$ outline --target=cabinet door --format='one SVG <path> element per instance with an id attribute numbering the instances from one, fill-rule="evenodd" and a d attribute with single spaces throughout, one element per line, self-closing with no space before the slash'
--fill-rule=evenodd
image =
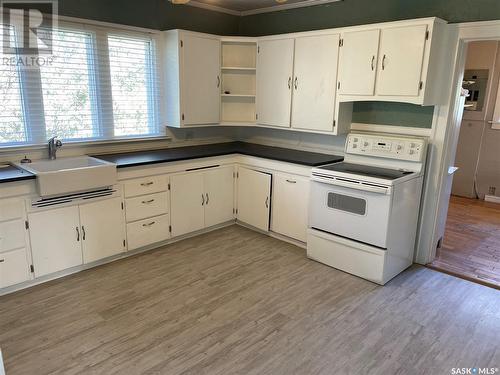
<path id="1" fill-rule="evenodd" d="M 257 58 L 257 75 L 256 90 L 257 122 L 261 124 L 284 127 L 290 127 L 292 85 L 293 67 L 294 39 L 285 39 L 259 42 Z"/>
<path id="2" fill-rule="evenodd" d="M 226 167 L 205 172 L 204 176 L 205 196 L 205 226 L 208 227 L 229 221 L 233 219 L 234 215 L 233 211 L 234 207 L 234 179 L 233 175 L 234 171 L 234 167 Z"/>
<path id="3" fill-rule="evenodd" d="M 379 60 L 379 65 L 376 90 L 378 95 L 397 96 L 418 96 L 420 91 L 420 85 L 426 38 L 427 25 L 413 26 L 383 29 L 381 33 L 381 38 Z"/>
<path id="4" fill-rule="evenodd" d="M 242 222 L 264 231 L 269 231 L 269 224 L 271 200 L 271 184 L 272 178 L 270 174 L 265 173 L 245 168 L 239 168 L 238 173 L 238 220 Z"/>
<path id="5" fill-rule="evenodd" d="M 350 95 L 374 95 L 375 82 L 380 30 L 375 30 L 361 31 L 344 33 L 342 36 L 343 41 L 340 49 L 339 70 L 339 94 Z"/>
<path id="6" fill-rule="evenodd" d="M 29 279 L 28 265 L 27 261 L 26 252 L 26 248 L 20 249 L 4 253 L 0 253 L 0 289 L 26 281 Z"/>
<path id="7" fill-rule="evenodd" d="M 83 256 L 83 262 L 88 263 L 118 254 L 126 250 L 125 243 L 125 226 L 122 205 L 122 201 L 120 197 L 98 201 L 88 204 L 80 205 L 80 214 Z"/>
<path id="8" fill-rule="evenodd" d="M 274 174 L 273 193 L 272 216 L 272 230 L 277 233 L 293 238 L 300 241 L 306 242 L 308 215 L 309 185 L 309 179 L 304 177 L 290 175 Z"/>
<path id="9" fill-rule="evenodd" d="M 188 35 L 182 35 L 182 55 L 183 59 L 182 70 L 182 96 L 183 102 L 182 107 L 183 125 L 210 124 L 215 124 L 220 122 L 220 44 L 219 40 L 207 37 Z"/>
<path id="10" fill-rule="evenodd" d="M 205 202 L 204 183 L 204 174 L 200 172 L 184 174 L 171 176 L 171 215 L 172 237 L 178 236 L 205 228 L 204 217 Z"/>
<path id="11" fill-rule="evenodd" d="M 80 265 L 82 264 L 82 260 L 81 235 L 78 206 L 72 206 L 28 214 L 28 218 L 30 225 L 30 233 L 32 254 L 35 271 L 35 276 L 38 277 Z"/>
<path id="12" fill-rule="evenodd" d="M 293 87 L 294 86 L 291 124 L 293 128 L 326 131 L 333 131 L 334 112 L 337 75 L 337 66 L 339 43 L 339 35 L 324 35 L 298 38 L 295 41 L 295 57 Z"/>

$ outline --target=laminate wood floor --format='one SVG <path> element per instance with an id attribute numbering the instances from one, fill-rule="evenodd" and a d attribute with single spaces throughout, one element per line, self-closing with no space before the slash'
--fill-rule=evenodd
<path id="1" fill-rule="evenodd" d="M 435 269 L 500 289 L 500 204 L 474 199 L 452 196 L 450 202 L 448 217 L 442 247 L 438 249 L 436 258 L 429 266 Z"/>
<path id="2" fill-rule="evenodd" d="M 414 266 L 383 287 L 306 259 L 305 250 L 238 226 L 232 226 L 194 238 L 0 298 L 0 342 L 8 375 L 27 374 L 260 374 L 279 375 L 342 374 L 450 374 L 453 367 L 500 367 L 500 292 L 495 290 L 422 267 Z"/>

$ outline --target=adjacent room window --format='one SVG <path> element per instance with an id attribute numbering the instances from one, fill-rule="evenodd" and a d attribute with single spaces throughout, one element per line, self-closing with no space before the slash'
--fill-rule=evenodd
<path id="1" fill-rule="evenodd" d="M 87 25 L 61 23 L 59 28 L 51 32 L 39 30 L 39 39 L 51 36 L 53 49 L 51 62 L 28 67 L 21 64 L 7 64 L 5 59 L 22 60 L 23 56 L 3 55 L 0 47 L 0 147 L 27 144 L 43 144 L 51 137 L 56 136 L 65 141 L 85 141 L 165 135 L 159 124 L 159 106 L 156 40 L 154 34 L 132 32 Z M 12 30 L 0 25 L 0 36 L 7 35 L 14 38 Z"/>
<path id="2" fill-rule="evenodd" d="M 54 59 L 51 65 L 41 65 L 40 72 L 46 134 L 47 138 L 55 136 L 68 140 L 99 137 L 98 118 L 94 79 L 93 48 L 92 34 L 88 33 L 62 30 L 53 31 L 53 51 Z"/>
<path id="3" fill-rule="evenodd" d="M 115 136 L 124 136 L 157 133 L 156 124 L 156 113 L 153 99 L 154 93 L 153 82 L 154 62 L 152 42 L 148 40 L 119 36 L 109 36 L 108 41 L 113 107 L 114 129 Z"/>
<path id="4" fill-rule="evenodd" d="M 0 145 L 5 144 L 25 143 L 27 140 L 27 135 L 23 109 L 20 74 L 19 67 L 6 61 L 13 56 L 3 54 L 1 47 L 0 49 L 0 61 L 4 62 L 0 66 Z M 0 46 L 3 46 L 3 38 L 9 35 L 12 39 L 14 37 L 12 28 L 6 29 L 10 26 L 0 24 Z"/>

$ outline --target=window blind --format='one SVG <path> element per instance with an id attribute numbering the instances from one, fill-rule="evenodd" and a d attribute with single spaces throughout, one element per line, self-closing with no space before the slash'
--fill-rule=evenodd
<path id="1" fill-rule="evenodd" d="M 0 148 L 2 144 L 10 144 L 23 143 L 27 141 L 23 109 L 20 80 L 20 73 L 18 67 L 10 62 L 11 55 L 2 54 L 4 49 L 0 48 L 0 118 Z M 0 24 L 0 46 L 3 46 L 4 38 L 11 38 L 10 43 L 14 43 L 13 28 L 9 26 Z"/>
<path id="2" fill-rule="evenodd" d="M 42 144 L 55 135 L 64 141 L 87 141 L 165 135 L 164 130 L 160 125 L 160 79 L 157 47 L 158 43 L 154 34 L 139 33 L 87 25 L 60 23 L 59 28 L 54 30 L 39 30 L 40 43 L 45 43 L 47 38 L 51 38 L 53 49 L 50 59 L 45 58 L 38 66 L 0 66 L 0 93 L 5 98 L 0 105 L 0 146 L 20 144 Z"/>

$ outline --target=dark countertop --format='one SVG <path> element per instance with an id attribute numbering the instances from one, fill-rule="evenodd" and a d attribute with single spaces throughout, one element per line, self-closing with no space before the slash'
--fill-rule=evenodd
<path id="1" fill-rule="evenodd" d="M 27 180 L 36 178 L 37 177 L 29 172 L 12 165 L 0 165 L 0 183 L 4 183 L 18 181 Z"/>
<path id="2" fill-rule="evenodd" d="M 333 155 L 282 148 L 242 142 L 229 142 L 227 143 L 221 143 L 195 146 L 175 147 L 166 149 L 101 155 L 91 155 L 97 158 L 117 164 L 117 168 L 133 167 L 150 164 L 162 163 L 233 154 L 241 154 L 297 164 L 309 166 L 317 166 L 342 161 L 342 156 Z"/>

